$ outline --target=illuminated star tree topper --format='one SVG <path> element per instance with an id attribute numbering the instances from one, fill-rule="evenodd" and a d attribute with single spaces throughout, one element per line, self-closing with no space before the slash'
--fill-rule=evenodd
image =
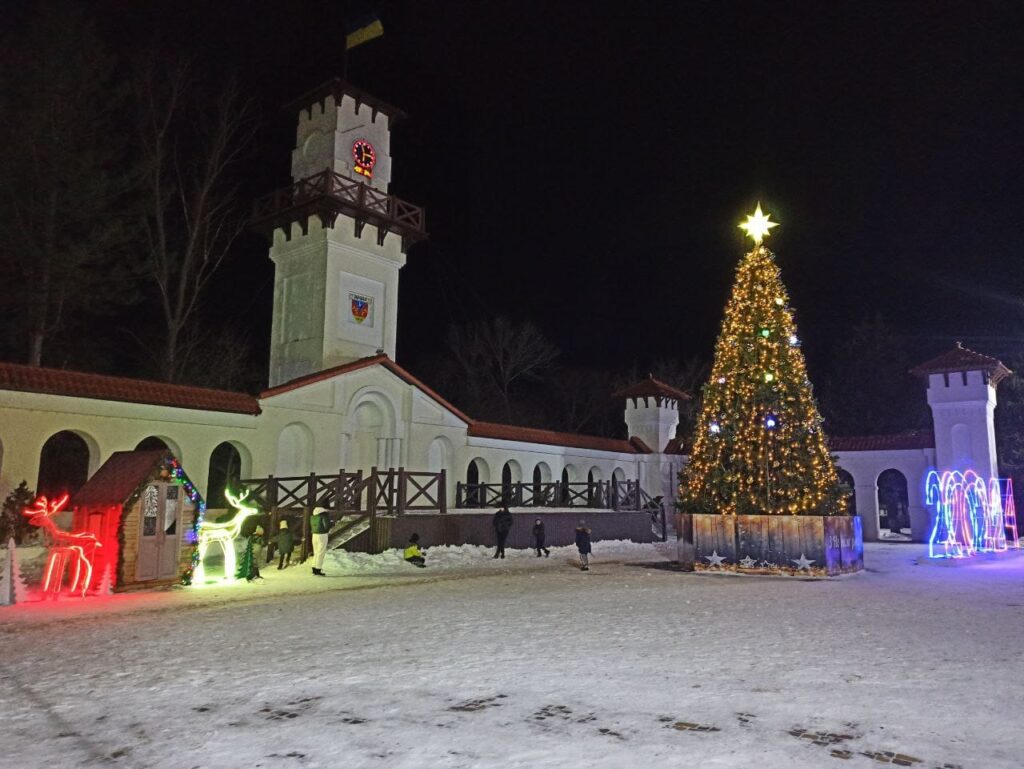
<path id="1" fill-rule="evenodd" d="M 747 216 L 747 220 L 739 224 L 739 228 L 744 230 L 754 241 L 756 245 L 760 245 L 765 237 L 770 234 L 770 230 L 778 225 L 778 223 L 770 221 L 770 216 L 763 213 L 759 202 L 758 202 L 754 213 Z"/>

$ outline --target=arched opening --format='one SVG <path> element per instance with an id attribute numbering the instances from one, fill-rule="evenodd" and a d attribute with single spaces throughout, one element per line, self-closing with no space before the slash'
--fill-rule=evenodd
<path id="1" fill-rule="evenodd" d="M 532 481 L 532 489 L 533 505 L 544 506 L 551 504 L 551 469 L 545 462 L 540 462 L 534 467 Z"/>
<path id="2" fill-rule="evenodd" d="M 135 447 L 135 451 L 167 450 L 170 448 L 164 440 L 156 436 L 149 436 L 140 441 Z"/>
<path id="3" fill-rule="evenodd" d="M 275 475 L 282 477 L 294 477 L 306 475 L 313 471 L 313 434 L 309 427 L 300 423 L 294 423 L 285 427 L 279 435 L 277 443 L 277 458 Z"/>
<path id="4" fill-rule="evenodd" d="M 501 486 L 502 503 L 506 505 L 511 505 L 516 503 L 513 485 L 514 481 L 514 476 L 513 463 L 510 461 L 505 463 L 502 469 Z"/>
<path id="5" fill-rule="evenodd" d="M 887 469 L 880 474 L 877 481 L 879 517 L 878 525 L 880 531 L 883 527 L 889 530 L 889 534 L 881 538 L 909 541 L 911 537 L 903 534 L 903 529 L 909 529 L 910 524 L 908 511 L 909 505 L 909 496 L 906 476 L 897 469 Z"/>
<path id="6" fill-rule="evenodd" d="M 242 458 L 238 449 L 231 442 L 223 442 L 217 446 L 211 454 L 208 469 L 207 496 L 207 503 L 212 508 L 227 507 L 227 502 L 224 496 L 224 492 L 229 489 L 237 493 L 239 489 L 242 470 Z"/>
<path id="7" fill-rule="evenodd" d="M 136 445 L 135 450 L 139 451 L 152 450 L 157 450 L 168 451 L 183 463 L 185 460 L 183 456 L 179 445 L 167 436 L 162 436 L 152 435 L 143 439 Z"/>
<path id="8" fill-rule="evenodd" d="M 36 485 L 36 493 L 51 496 L 77 491 L 88 480 L 91 456 L 89 444 L 83 437 L 71 431 L 65 430 L 52 435 L 44 444 L 40 453 L 39 472 Z"/>
<path id="9" fill-rule="evenodd" d="M 841 468 L 837 468 L 837 471 L 840 483 L 847 487 L 848 511 L 848 515 L 857 515 L 856 506 L 855 483 L 853 476 L 847 471 Z"/>
<path id="10" fill-rule="evenodd" d="M 484 486 L 489 480 L 489 469 L 485 461 L 479 457 L 468 463 L 466 474 L 466 482 L 467 486 L 465 500 L 466 507 L 484 507 L 487 497 Z"/>

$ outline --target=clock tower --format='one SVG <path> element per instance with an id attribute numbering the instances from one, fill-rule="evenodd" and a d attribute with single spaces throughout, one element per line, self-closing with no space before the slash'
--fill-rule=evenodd
<path id="1" fill-rule="evenodd" d="M 275 266 L 274 302 L 269 385 L 273 386 L 383 351 L 395 358 L 399 270 L 405 265 L 407 247 L 426 237 L 424 210 L 389 194 L 391 174 L 390 128 L 404 113 L 337 78 L 304 95 L 290 107 L 298 113 L 296 145 L 292 153 L 292 184 L 257 201 L 253 224 L 271 240 L 270 257 Z"/>

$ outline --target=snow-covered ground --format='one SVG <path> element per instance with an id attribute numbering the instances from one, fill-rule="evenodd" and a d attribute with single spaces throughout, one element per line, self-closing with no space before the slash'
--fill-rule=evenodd
<path id="1" fill-rule="evenodd" d="M 313 578 L 306 567 L 267 572 L 265 583 L 0 608 L 0 767 L 149 767 L 226 769 L 260 767 L 531 767 L 871 767 L 897 753 L 917 767 L 1020 767 L 1019 714 L 1024 678 L 1019 647 L 1024 640 L 1024 556 L 955 566 L 915 564 L 924 550 L 914 545 L 868 545 L 866 573 L 831 580 L 686 574 L 671 571 L 664 546 L 597 543 L 591 572 L 575 570 L 570 548 L 556 549 L 547 560 L 519 550 L 500 562 L 479 548 L 431 548 L 428 570 L 413 570 L 394 553 L 374 557 L 339 554 L 326 579 Z"/>

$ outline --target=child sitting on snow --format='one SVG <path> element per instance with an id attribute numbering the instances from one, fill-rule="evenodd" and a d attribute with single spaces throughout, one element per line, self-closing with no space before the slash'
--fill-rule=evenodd
<path id="1" fill-rule="evenodd" d="M 425 567 L 425 558 L 418 545 L 419 539 L 418 533 L 414 533 L 410 536 L 408 544 L 404 551 L 404 559 L 415 566 L 422 568 Z"/>

